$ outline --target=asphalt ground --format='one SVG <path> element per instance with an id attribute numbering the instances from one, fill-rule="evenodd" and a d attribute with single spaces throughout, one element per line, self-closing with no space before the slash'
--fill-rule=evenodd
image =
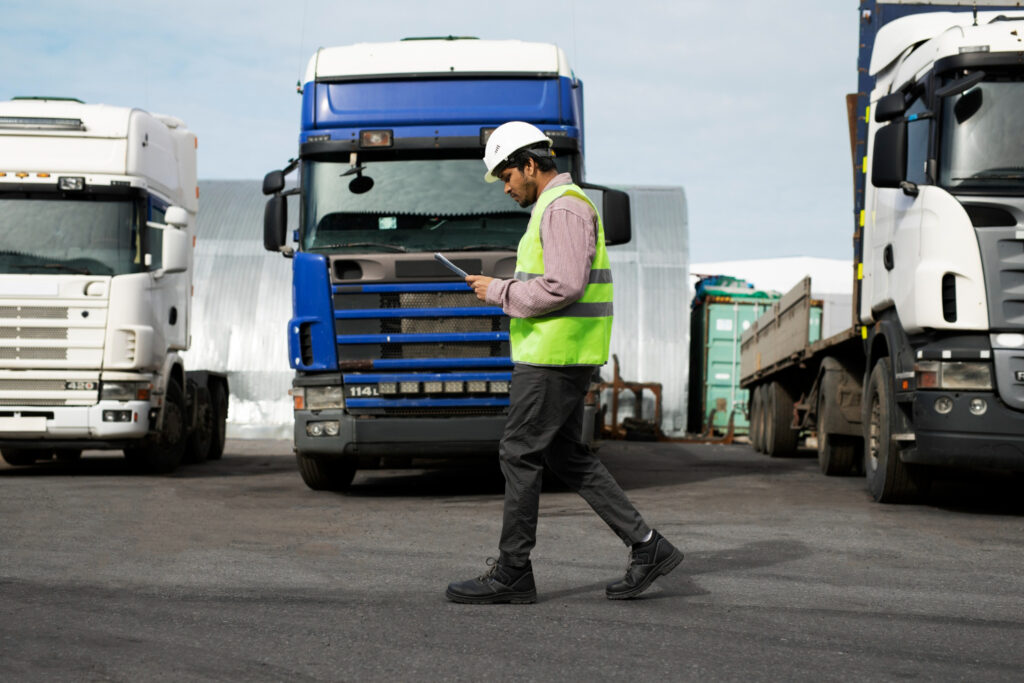
<path id="1" fill-rule="evenodd" d="M 539 541 L 533 559 L 540 601 L 523 606 L 474 606 L 446 602 L 446 583 L 479 575 L 495 550 L 500 526 L 502 480 L 493 459 L 434 470 L 360 472 L 349 494 L 313 492 L 301 483 L 286 441 L 229 441 L 223 460 L 183 467 L 169 476 L 132 475 L 121 458 L 88 453 L 79 464 L 47 463 L 28 468 L 0 468 L 0 681 L 596 680 L 1020 680 L 1024 674 L 1024 480 L 1015 476 L 973 476 L 941 482 L 924 505 L 885 506 L 872 503 L 859 478 L 825 478 L 812 457 L 770 459 L 741 446 L 608 442 L 599 453 L 648 520 L 687 554 L 684 563 L 635 601 L 608 601 L 602 587 L 624 571 L 628 552 L 580 498 L 551 481 L 542 497 Z"/>

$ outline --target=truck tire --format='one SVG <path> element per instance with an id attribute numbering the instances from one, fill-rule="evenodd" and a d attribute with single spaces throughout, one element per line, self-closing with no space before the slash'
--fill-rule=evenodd
<path id="1" fill-rule="evenodd" d="M 142 447 L 124 449 L 126 459 L 132 464 L 150 473 L 168 473 L 176 469 L 183 459 L 186 443 L 186 423 L 185 402 L 182 388 L 177 382 L 169 380 L 165 391 L 163 411 L 163 427 L 156 443 L 152 443 Z"/>
<path id="2" fill-rule="evenodd" d="M 771 435 L 766 441 L 766 453 L 771 457 L 779 457 L 790 456 L 795 453 L 796 442 L 798 433 L 790 427 L 793 420 L 793 399 L 785 388 L 779 382 L 773 381 L 766 388 L 770 411 L 766 411 L 766 435 Z"/>
<path id="3" fill-rule="evenodd" d="M 898 425 L 892 380 L 891 361 L 887 358 L 881 358 L 872 370 L 866 391 L 863 420 L 865 433 L 864 440 L 864 468 L 867 488 L 877 503 L 913 502 L 927 485 L 923 470 L 916 470 L 901 461 L 899 454 L 899 443 L 892 438 Z"/>
<path id="4" fill-rule="evenodd" d="M 223 385 L 219 382 L 213 382 L 210 386 L 210 399 L 213 418 L 213 432 L 210 447 L 207 456 L 209 460 L 220 460 L 223 454 L 226 438 L 226 422 L 228 411 L 228 398 Z"/>
<path id="5" fill-rule="evenodd" d="M 750 434 L 749 432 L 751 447 L 758 452 L 763 452 L 763 444 L 764 440 L 763 429 L 763 392 L 760 384 L 751 389 L 750 394 Z"/>
<path id="6" fill-rule="evenodd" d="M 828 430 L 828 419 L 835 405 L 828 399 L 833 395 L 832 388 L 833 383 L 826 379 L 822 383 L 818 398 L 817 415 L 817 423 L 818 461 L 821 472 L 827 476 L 847 476 L 851 474 L 854 468 L 857 445 L 857 439 L 848 435 L 831 434 Z"/>
<path id="7" fill-rule="evenodd" d="M 28 449 L 3 449 L 0 454 L 7 463 L 12 466 L 26 466 L 33 465 L 40 456 L 46 454 L 44 451 L 36 451 Z"/>
<path id="8" fill-rule="evenodd" d="M 195 386 L 193 393 L 195 403 L 193 410 L 195 421 L 191 426 L 187 440 L 185 451 L 185 461 L 189 463 L 201 463 L 207 460 L 211 447 L 214 434 L 214 422 L 210 392 L 206 386 Z"/>
<path id="9" fill-rule="evenodd" d="M 356 470 L 355 463 L 347 458 L 332 457 L 320 458 L 297 451 L 296 456 L 299 472 L 305 484 L 312 490 L 341 491 L 348 489 L 354 477 Z"/>

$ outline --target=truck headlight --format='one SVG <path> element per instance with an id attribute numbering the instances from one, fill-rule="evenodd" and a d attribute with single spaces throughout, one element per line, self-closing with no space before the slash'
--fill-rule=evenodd
<path id="1" fill-rule="evenodd" d="M 915 381 L 918 389 L 930 389 L 976 391 L 992 390 L 991 364 L 986 362 L 946 361 L 918 361 L 915 365 Z"/>
<path id="2" fill-rule="evenodd" d="M 100 394 L 100 399 L 124 401 L 135 400 L 148 400 L 150 384 L 146 382 L 109 382 L 105 381 L 101 383 Z"/>
<path id="3" fill-rule="evenodd" d="M 309 386 L 305 387 L 305 407 L 309 410 L 338 409 L 344 408 L 344 401 L 342 387 L 341 385 L 332 385 L 328 386 Z"/>
<path id="4" fill-rule="evenodd" d="M 307 423 L 306 428 L 307 436 L 314 437 L 321 437 L 326 436 L 331 437 L 339 435 L 339 421 L 325 421 L 323 422 L 313 422 Z"/>

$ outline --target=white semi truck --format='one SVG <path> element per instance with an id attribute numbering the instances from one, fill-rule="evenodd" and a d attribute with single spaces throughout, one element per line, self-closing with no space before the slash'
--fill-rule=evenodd
<path id="1" fill-rule="evenodd" d="M 1024 471 L 1024 11 L 1019 4 L 864 0 L 860 8 L 859 94 L 848 97 L 855 176 L 853 245 L 854 319 L 849 330 L 811 345 L 806 341 L 811 284 L 805 280 L 744 334 L 741 355 L 741 384 L 751 390 L 752 440 L 755 447 L 774 456 L 792 451 L 801 430 L 817 430 L 820 468 L 828 475 L 863 470 L 869 492 L 880 502 L 909 500 L 925 490 L 938 467 Z"/>
<path id="2" fill-rule="evenodd" d="M 219 458 L 223 452 L 228 393 L 226 376 L 209 371 L 187 371 L 182 354 L 190 345 L 191 269 L 198 203 L 195 135 L 178 119 L 129 108 L 87 104 L 63 98 L 18 98 L 0 104 L 0 452 L 9 465 L 27 465 L 46 459 L 76 460 L 84 449 L 121 449 L 128 459 L 148 471 L 167 472 L 182 462 Z"/>

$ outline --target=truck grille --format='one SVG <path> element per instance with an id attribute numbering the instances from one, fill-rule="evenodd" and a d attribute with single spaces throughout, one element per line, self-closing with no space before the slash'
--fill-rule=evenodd
<path id="1" fill-rule="evenodd" d="M 508 319 L 500 309 L 478 300 L 467 284 L 454 282 L 383 285 L 335 285 L 333 293 L 337 355 L 346 385 L 354 384 L 368 390 L 345 400 L 349 412 L 411 416 L 468 414 L 479 415 L 499 414 L 507 409 L 511 362 L 509 358 Z"/>
<path id="2" fill-rule="evenodd" d="M 29 347 L 25 348 L 13 347 L 2 347 L 0 350 L 0 359 L 7 360 L 67 360 L 67 348 L 41 348 Z"/>
<path id="3" fill-rule="evenodd" d="M 52 327 L 48 328 L 44 327 L 0 327 L 0 339 L 67 339 L 68 331 L 67 327 Z"/>
<path id="4" fill-rule="evenodd" d="M 9 298 L 0 302 L 0 363 L 6 368 L 24 370 L 87 370 L 97 370 L 102 366 L 107 301 L 82 298 L 71 301 L 66 299 L 59 302 L 66 305 L 35 303 Z"/>
<path id="5" fill-rule="evenodd" d="M 68 316 L 68 308 L 57 306 L 0 306 L 0 318 L 27 319 L 66 319 Z"/>

